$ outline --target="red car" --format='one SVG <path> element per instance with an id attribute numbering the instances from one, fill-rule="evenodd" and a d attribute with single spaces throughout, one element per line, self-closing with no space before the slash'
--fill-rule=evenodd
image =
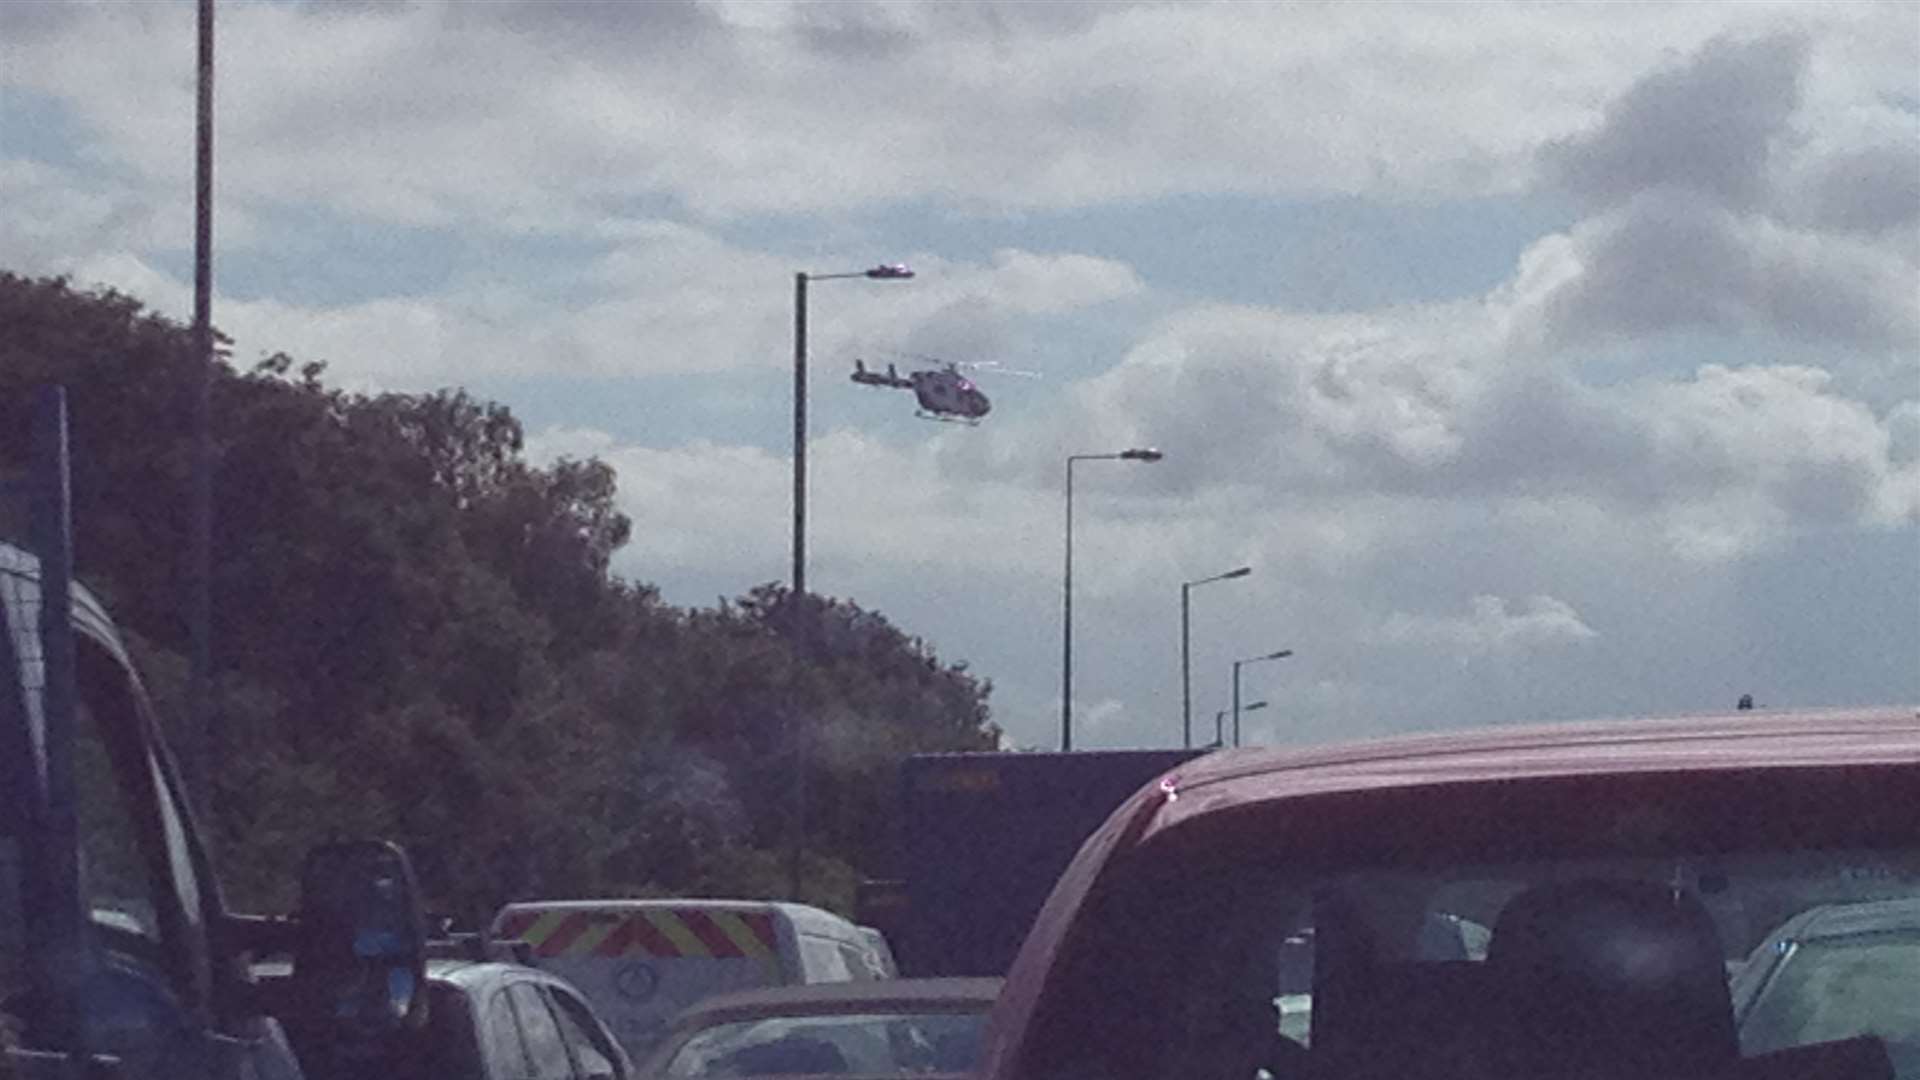
<path id="1" fill-rule="evenodd" d="M 1816 1042 L 1743 1057 L 1727 980 L 1758 942 L 1813 907 L 1920 897 L 1920 711 L 1902 708 L 1789 714 L 1754 713 L 1443 734 L 1305 750 L 1224 752 L 1176 769 L 1130 798 L 1087 843 L 1056 886 L 1014 963 L 990 1020 L 982 1076 L 992 1080 L 1221 1080 L 1485 1078 L 1895 1077 L 1894 1061 L 1912 1061 L 1911 1028 L 1887 1031 L 1845 986 L 1830 986 L 1808 1006 L 1825 1012 Z"/>

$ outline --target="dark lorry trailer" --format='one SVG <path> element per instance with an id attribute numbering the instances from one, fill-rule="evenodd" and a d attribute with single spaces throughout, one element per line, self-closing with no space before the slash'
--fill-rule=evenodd
<path id="1" fill-rule="evenodd" d="M 994 976 L 1004 974 L 1057 878 L 1101 822 L 1140 787 L 1200 755 L 1199 750 L 1116 750 L 1036 753 L 1003 752 L 915 755 L 901 765 L 891 878 L 863 883 L 857 901 L 856 921 L 882 929 L 891 945 L 902 976 Z"/>

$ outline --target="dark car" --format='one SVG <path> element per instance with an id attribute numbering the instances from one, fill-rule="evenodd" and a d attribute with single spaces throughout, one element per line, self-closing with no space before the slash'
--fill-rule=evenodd
<path id="1" fill-rule="evenodd" d="M 430 1005 L 428 1025 L 384 1070 L 365 1070 L 363 1075 L 408 1080 L 630 1080 L 635 1074 L 630 1061 L 584 997 L 564 979 L 516 963 L 443 959 L 429 961 L 427 974 Z"/>
<path id="2" fill-rule="evenodd" d="M 956 1075 L 972 1072 L 979 1060 L 985 1017 L 1001 987 L 998 978 L 937 978 L 788 986 L 717 996 L 685 1010 L 676 1019 L 667 1038 L 639 1071 L 651 1080 L 717 1080 L 734 1077 Z"/>
<path id="3" fill-rule="evenodd" d="M 1788 920 L 1758 945 L 1732 984 L 1742 1046 L 1750 1053 L 1869 1034 L 1884 1042 L 1901 1075 L 1920 1075 L 1920 897 L 1860 903 L 1819 905 Z"/>
<path id="4" fill-rule="evenodd" d="M 981 1075 L 989 1080 L 1156 1080 L 1186 1077 L 1370 1080 L 1836 1077 L 1916 1080 L 1895 1030 L 1804 1027 L 1767 1050 L 1742 1051 L 1727 969 L 1788 918 L 1821 905 L 1920 901 L 1920 714 L 1910 707 L 1505 728 L 1288 751 L 1227 751 L 1176 768 L 1134 795 L 1089 839 L 1049 897 L 1009 973 L 991 1017 Z M 1884 992 L 1887 1009 L 1920 1012 L 1910 976 L 1812 982 L 1806 999 L 1814 1009 L 1846 1008 L 1854 994 Z"/>

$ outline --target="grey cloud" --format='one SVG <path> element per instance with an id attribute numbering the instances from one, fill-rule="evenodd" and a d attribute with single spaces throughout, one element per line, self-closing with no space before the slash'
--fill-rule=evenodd
<path id="1" fill-rule="evenodd" d="M 1920 139 L 1903 143 L 1889 143 L 1856 149 L 1819 163 L 1801 195 L 1807 222 L 1815 226 L 1854 232 L 1879 233 L 1900 229 L 1910 230 L 1920 223 Z"/>
<path id="2" fill-rule="evenodd" d="M 839 3 L 809 4 L 801 8 L 797 26 L 800 40 L 815 54 L 834 60 L 872 62 L 888 60 L 913 50 L 921 42 L 912 27 L 895 18 L 887 8 Z"/>
<path id="3" fill-rule="evenodd" d="M 715 9 L 699 0 L 574 0 L 568 3 L 555 3 L 550 0 L 495 0 L 483 3 L 455 3 L 447 10 L 451 29 L 496 27 L 537 40 L 545 40 L 603 58 L 612 55 L 657 55 L 723 40 L 727 30 Z"/>
<path id="4" fill-rule="evenodd" d="M 1897 464 L 1912 466 L 1920 463 L 1920 400 L 1910 400 L 1900 403 L 1890 411 L 1886 422 L 1890 436 L 1890 459 Z"/>
<path id="5" fill-rule="evenodd" d="M 906 338 L 905 346 L 910 353 L 955 360 L 996 358 L 1005 354 L 1013 337 L 1013 329 L 1005 309 L 980 296 L 967 296 L 959 299 L 934 312 L 918 323 Z"/>
<path id="6" fill-rule="evenodd" d="M 1548 340 L 1560 344 L 1695 329 L 1735 332 L 1764 331 L 1802 340 L 1839 342 L 1858 346 L 1903 348 L 1920 339 L 1920 313 L 1912 302 L 1911 267 L 1898 257 L 1845 239 L 1791 232 L 1763 218 L 1742 217 L 1702 199 L 1668 189 L 1644 193 L 1618 211 L 1583 225 L 1573 236 L 1580 271 L 1539 299 L 1536 313 Z"/>
<path id="7" fill-rule="evenodd" d="M 1683 65 L 1648 75 L 1608 108 L 1598 129 L 1547 145 L 1540 161 L 1550 179 L 1565 189 L 1607 206 L 1647 188 L 1670 185 L 1706 193 L 1737 207 L 1755 206 L 1766 194 L 1771 151 L 1800 101 L 1800 83 L 1810 48 L 1799 35 L 1783 34 L 1751 41 L 1720 39 L 1710 43 Z"/>
<path id="8" fill-rule="evenodd" d="M 62 33 L 72 25 L 91 15 L 86 8 L 69 0 L 12 0 L 0 4 L 0 49 L 32 46 Z"/>

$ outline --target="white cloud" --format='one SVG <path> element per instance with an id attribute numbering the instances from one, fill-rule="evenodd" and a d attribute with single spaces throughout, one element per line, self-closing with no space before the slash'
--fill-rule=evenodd
<path id="1" fill-rule="evenodd" d="M 1088 384 L 1071 421 L 999 434 L 997 447 L 972 451 L 964 466 L 996 474 L 1058 459 L 1073 439 L 1095 446 L 1157 442 L 1170 452 L 1148 483 L 1187 494 L 1230 483 L 1275 496 L 1317 492 L 1432 498 L 1587 498 L 1632 513 L 1693 515 L 1700 507 L 1738 508 L 1742 536 L 1774 535 L 1799 527 L 1893 524 L 1886 511 L 1901 480 L 1888 421 L 1836 390 L 1830 373 L 1800 366 L 1707 364 L 1691 376 L 1653 377 L 1610 386 L 1589 385 L 1544 357 L 1503 352 L 1497 337 L 1498 318 L 1466 306 L 1335 317 L 1305 317 L 1246 309 L 1200 309 L 1163 322 L 1120 366 Z"/>
<path id="2" fill-rule="evenodd" d="M 1056 314 L 1089 307 L 1140 294 L 1146 287 L 1132 267 L 1112 260 L 1073 254 L 1049 255 L 1004 248 L 994 253 L 991 282 L 996 301 L 1009 309 L 1030 314 Z"/>
<path id="3" fill-rule="evenodd" d="M 809 442 L 809 540 L 814 564 L 823 565 L 819 591 L 836 592 L 835 574 L 884 570 L 912 575 L 937 562 L 946 573 L 987 573 L 1003 578 L 1046 577 L 1058 571 L 1056 498 L 1008 485 L 978 485 L 941 473 L 937 446 L 899 447 L 844 429 L 821 434 Z M 689 568 L 734 567 L 741 586 L 787 577 L 790 546 L 791 460 L 757 448 L 700 441 L 664 448 L 620 444 L 604 432 L 573 428 L 536 431 L 527 440 L 532 460 L 593 454 L 611 463 L 619 473 L 619 505 L 637 522 L 633 540 L 617 559 L 624 572 L 654 577 Z"/>
<path id="4" fill-rule="evenodd" d="M 222 190 L 247 203 L 310 201 L 395 222 L 509 230 L 578 228 L 632 198 L 662 198 L 712 214 L 788 213 L 918 198 L 976 207 L 1046 207 L 1194 192 L 1465 194 L 1513 190 L 1525 182 L 1534 146 L 1575 128 L 1594 106 L 1668 48 L 1687 48 L 1736 27 L 1869 36 L 1845 11 L 1749 5 L 1643 5 L 1630 21 L 1598 8 L 1501 6 L 1320 7 L 1104 5 L 1042 15 L 1006 6 L 488 4 L 236 5 L 221 10 L 219 108 Z M 93 135 L 93 154 L 159 184 L 178 185 L 191 174 L 192 11 L 168 5 L 99 4 L 35 30 L 37 45 L 8 53 L 9 81 L 62 99 Z M 1907 55 L 1895 48 L 1875 57 L 1876 69 L 1894 73 Z"/>
<path id="5" fill-rule="evenodd" d="M 570 281 L 528 280 L 485 265 L 467 268 L 439 292 L 323 304 L 215 295 L 214 321 L 234 342 L 241 363 L 275 351 L 328 362 L 329 377 L 354 388 L 421 389 L 485 376 L 557 374 L 575 377 L 709 375 L 792 364 L 792 268 L 782 258 L 740 248 L 690 226 L 631 221 L 603 230 L 615 246 L 577 269 Z M 1145 286 L 1125 263 L 1070 253 L 1037 253 L 1006 248 L 987 265 L 923 258 L 924 278 L 909 283 L 826 282 L 809 305 L 811 353 L 833 367 L 868 349 L 884 354 L 907 348 L 959 357 L 999 355 L 1022 318 L 1065 314 L 1140 292 Z M 108 284 L 141 298 L 156 310 L 185 318 L 191 286 L 133 254 L 113 253 L 80 260 L 57 256 L 29 272 L 70 273 L 82 283 Z M 845 257 L 829 265 L 862 265 L 857 258 Z"/>
<path id="6" fill-rule="evenodd" d="M 1472 599 L 1470 613 L 1458 617 L 1394 613 L 1383 625 L 1380 635 L 1385 642 L 1441 646 L 1463 659 L 1505 655 L 1534 649 L 1578 643 L 1598 636 L 1568 604 L 1546 595 L 1528 597 L 1512 611 L 1504 598 L 1482 594 Z"/>

